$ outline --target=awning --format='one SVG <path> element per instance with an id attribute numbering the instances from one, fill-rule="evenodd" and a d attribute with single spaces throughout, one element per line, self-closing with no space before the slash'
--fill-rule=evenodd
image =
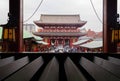
<path id="1" fill-rule="evenodd" d="M 34 39 L 38 41 L 39 41 L 44 39 L 38 36 L 32 35 L 34 38 Z"/>
<path id="2" fill-rule="evenodd" d="M 35 41 L 39 44 L 48 45 L 48 43 L 43 41 Z"/>
<path id="3" fill-rule="evenodd" d="M 79 40 L 82 39 L 93 39 L 93 37 L 86 36 L 82 36 L 78 38 Z"/>
<path id="4" fill-rule="evenodd" d="M 2 38 L 2 33 L 3 29 L 4 28 L 0 27 L 0 41 Z"/>
<path id="5" fill-rule="evenodd" d="M 94 48 L 98 48 L 103 47 L 103 41 L 94 41 L 96 40 L 89 42 L 78 46 L 80 46 L 81 47 L 93 49 Z"/>
<path id="6" fill-rule="evenodd" d="M 78 40 L 78 41 L 73 43 L 73 45 L 78 45 L 88 41 L 89 40 L 91 39 L 80 39 L 82 40 Z"/>

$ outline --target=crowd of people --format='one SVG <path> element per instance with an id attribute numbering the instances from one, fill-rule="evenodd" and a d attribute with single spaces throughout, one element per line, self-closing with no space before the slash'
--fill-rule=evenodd
<path id="1" fill-rule="evenodd" d="M 45 48 L 43 51 L 39 51 L 39 52 L 46 53 L 77 53 L 77 48 L 73 47 L 71 47 L 68 45 L 64 46 L 60 45 L 61 46 L 54 46 L 53 44 L 53 46 Z"/>
<path id="2" fill-rule="evenodd" d="M 56 46 L 53 45 L 49 47 L 43 47 L 36 50 L 33 52 L 46 53 L 102 53 L 102 48 L 94 49 L 83 48 L 79 47 L 74 47 L 76 46 L 70 47 L 69 45 L 63 46 L 62 45 Z"/>

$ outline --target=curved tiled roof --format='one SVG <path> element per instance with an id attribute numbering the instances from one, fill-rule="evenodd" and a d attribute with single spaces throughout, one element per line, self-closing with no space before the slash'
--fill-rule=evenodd
<path id="1" fill-rule="evenodd" d="M 42 40 L 43 38 L 36 36 L 29 32 L 30 31 L 23 30 L 23 39 L 32 38 L 34 38 L 36 40 Z"/>
<path id="2" fill-rule="evenodd" d="M 101 40 L 97 41 L 95 40 L 81 45 L 80 46 L 80 47 L 89 48 L 91 49 L 103 47 L 103 41 Z"/>
<path id="3" fill-rule="evenodd" d="M 50 25 L 68 25 L 79 26 L 80 27 L 86 24 L 87 22 L 86 21 L 82 21 L 80 20 L 80 16 L 78 15 L 50 15 L 42 14 L 40 20 L 36 21 L 34 21 L 35 24 L 39 26 Z"/>
<path id="4" fill-rule="evenodd" d="M 78 40 L 78 41 L 73 43 L 73 45 L 78 45 L 86 42 L 91 39 L 80 39 L 82 40 Z"/>

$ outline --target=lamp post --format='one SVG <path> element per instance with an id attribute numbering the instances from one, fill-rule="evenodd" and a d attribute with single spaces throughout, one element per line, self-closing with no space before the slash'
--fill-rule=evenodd
<path id="1" fill-rule="evenodd" d="M 10 52 L 14 52 L 14 51 L 13 47 L 16 45 L 14 45 L 16 41 L 16 33 L 15 35 L 16 25 L 14 16 L 11 15 L 13 14 L 8 13 L 8 17 L 9 17 L 7 24 L 0 25 L 2 28 L 3 26 L 2 38 L 4 46 L 3 44 L 3 50 L 1 51 L 5 52 L 3 51 Z"/>

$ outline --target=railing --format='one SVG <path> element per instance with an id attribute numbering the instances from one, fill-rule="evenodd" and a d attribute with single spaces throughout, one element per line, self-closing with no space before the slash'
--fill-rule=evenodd
<path id="1" fill-rule="evenodd" d="M 45 29 L 41 30 L 38 30 L 38 32 L 80 32 L 80 30 L 71 30 L 73 29 L 69 30 L 61 30 L 57 29 L 57 30 L 52 29 L 54 30 L 50 29 L 47 30 Z"/>

